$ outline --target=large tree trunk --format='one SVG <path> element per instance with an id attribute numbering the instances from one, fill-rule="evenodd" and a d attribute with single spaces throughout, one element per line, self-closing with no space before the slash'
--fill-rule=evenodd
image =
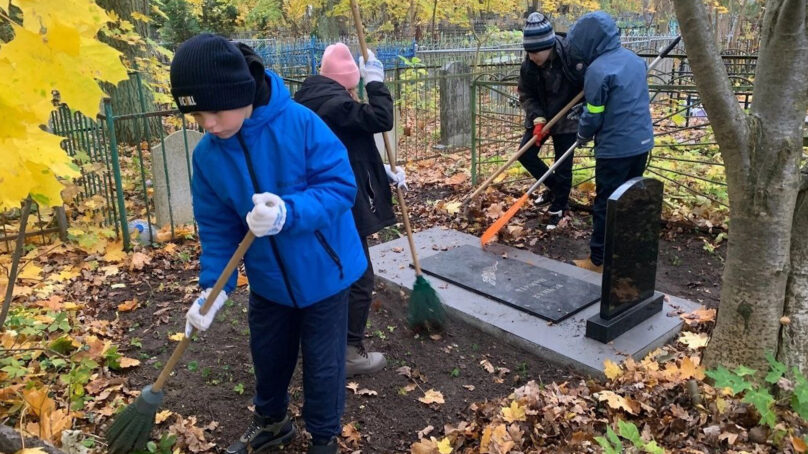
<path id="1" fill-rule="evenodd" d="M 784 324 L 782 331 L 781 345 L 778 357 L 782 361 L 803 371 L 808 371 L 808 356 L 805 351 L 808 344 L 808 188 L 808 169 L 806 169 L 803 178 L 804 187 L 798 199 L 792 232 L 791 259 L 792 266 L 787 286 L 785 307 L 785 311 L 789 318 L 789 322 Z"/>
<path id="2" fill-rule="evenodd" d="M 777 353 L 781 318 L 785 312 L 786 286 L 791 268 L 792 231 L 800 182 L 799 164 L 802 152 L 802 127 L 808 91 L 808 43 L 805 0 L 771 0 L 767 2 L 752 103 L 749 114 L 744 113 L 733 94 L 710 27 L 707 11 L 702 0 L 675 0 L 674 4 L 699 92 L 715 133 L 726 168 L 728 193 L 731 209 L 729 242 L 716 327 L 705 355 L 705 362 L 711 366 L 719 364 L 730 366 L 742 364 L 755 368 L 765 368 L 764 353 Z M 808 351 L 808 343 L 799 347 L 803 356 Z"/>
<path id="3" fill-rule="evenodd" d="M 128 67 L 133 69 L 137 58 L 149 58 L 149 52 L 145 40 L 149 35 L 149 29 L 148 24 L 132 19 L 132 13 L 137 12 L 149 16 L 149 0 L 98 0 L 98 4 L 105 9 L 113 11 L 120 17 L 127 20 L 133 24 L 137 32 L 144 40 L 143 45 L 133 45 L 116 40 L 101 36 L 100 39 L 123 53 Z M 135 77 L 131 77 L 115 86 L 104 84 L 103 88 L 110 95 L 113 111 L 117 115 L 156 111 L 151 91 L 144 84 L 147 75 L 141 73 L 142 82 L 140 87 Z M 149 133 L 153 137 L 159 137 L 157 128 L 161 127 L 159 118 L 153 117 L 146 121 L 142 119 L 120 121 L 116 123 L 117 141 L 124 143 L 134 144 L 144 139 L 145 129 L 144 124 L 148 124 Z M 142 89 L 143 106 L 141 106 L 140 92 Z"/>

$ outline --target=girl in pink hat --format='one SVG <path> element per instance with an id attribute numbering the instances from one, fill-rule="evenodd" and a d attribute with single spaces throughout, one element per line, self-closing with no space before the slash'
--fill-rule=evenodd
<path id="1" fill-rule="evenodd" d="M 393 100 L 383 81 L 384 75 L 383 65 L 370 51 L 367 63 L 360 55 L 358 66 L 348 47 L 340 42 L 327 47 L 322 58 L 320 74 L 307 78 L 295 95 L 295 100 L 317 113 L 338 137 L 348 150 L 349 158 L 357 183 L 357 195 L 352 211 L 368 262 L 367 271 L 350 287 L 346 366 L 346 375 L 372 374 L 384 368 L 386 361 L 382 353 L 366 351 L 363 344 L 364 334 L 374 286 L 374 275 L 368 251 L 367 236 L 396 223 L 392 200 L 391 183 L 406 188 L 404 170 L 398 166 L 394 175 L 388 165 L 384 165 L 374 140 L 373 134 L 391 130 L 394 123 Z M 358 102 L 357 90 L 361 74 L 369 103 Z"/>

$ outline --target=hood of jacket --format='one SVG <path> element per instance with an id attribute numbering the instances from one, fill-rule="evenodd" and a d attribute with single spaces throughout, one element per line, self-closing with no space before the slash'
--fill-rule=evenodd
<path id="1" fill-rule="evenodd" d="M 596 58 L 608 52 L 621 48 L 619 31 L 613 18 L 605 12 L 598 11 L 586 14 L 573 24 L 567 36 L 567 40 L 574 58 L 583 60 L 586 64 L 591 64 Z"/>
<path id="2" fill-rule="evenodd" d="M 345 96 L 349 96 L 348 92 L 344 87 L 334 80 L 322 75 L 314 75 L 306 79 L 302 85 L 296 92 L 294 96 L 295 101 L 308 107 L 316 113 L 324 103 L 337 97 Z"/>

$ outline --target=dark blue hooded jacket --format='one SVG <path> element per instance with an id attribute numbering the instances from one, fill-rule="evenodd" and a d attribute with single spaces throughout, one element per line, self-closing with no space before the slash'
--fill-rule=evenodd
<path id="1" fill-rule="evenodd" d="M 250 118 L 246 119 L 239 133 L 243 137 L 260 188 L 255 188 L 249 174 L 245 152 L 236 135 L 224 140 L 207 133 L 194 150 L 192 183 L 193 207 L 202 247 L 199 283 L 202 288 L 211 288 L 248 229 L 245 218 L 254 205 L 250 197 L 256 192 L 273 192 L 286 202 L 287 216 L 282 230 L 277 236 L 257 238 L 244 257 L 251 290 L 266 299 L 286 306 L 307 307 L 347 288 L 365 272 L 367 263 L 351 213 L 356 193 L 356 184 L 345 147 L 316 114 L 293 101 L 281 78 L 270 71 L 266 71 L 272 94 L 268 104 L 256 108 Z M 229 292 L 236 288 L 235 272 L 224 289 Z"/>
<path id="2" fill-rule="evenodd" d="M 621 46 L 618 28 L 611 16 L 604 12 L 599 11 L 583 15 L 571 28 L 567 37 L 573 57 L 584 61 L 588 66 L 585 74 L 584 87 L 586 106 L 580 118 L 578 132 L 581 137 L 595 138 L 595 153 L 597 158 L 621 158 L 635 156 L 648 152 L 653 146 L 653 127 L 651 117 L 645 62 L 635 54 Z"/>

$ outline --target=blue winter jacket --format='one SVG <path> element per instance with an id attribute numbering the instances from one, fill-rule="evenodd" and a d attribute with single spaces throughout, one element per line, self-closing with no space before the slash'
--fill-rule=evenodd
<path id="1" fill-rule="evenodd" d="M 573 57 L 582 60 L 588 65 L 584 79 L 584 89 L 586 105 L 579 122 L 578 134 L 582 137 L 595 139 L 595 153 L 597 158 L 624 158 L 642 154 L 650 150 L 654 143 L 645 62 L 635 54 L 621 46 L 618 28 L 611 17 L 603 11 L 585 14 L 572 26 L 567 36 Z"/>
<path id="2" fill-rule="evenodd" d="M 266 71 L 272 91 L 269 103 L 255 109 L 251 117 L 245 121 L 239 133 L 245 141 L 259 187 L 255 188 L 251 180 L 245 153 L 237 135 L 225 140 L 207 133 L 194 150 L 192 186 L 194 214 L 198 225 L 202 251 L 200 261 L 200 284 L 202 288 L 211 288 L 248 230 L 245 217 L 253 207 L 251 196 L 257 192 L 273 192 L 286 202 L 287 214 L 282 231 L 276 236 L 257 238 L 246 254 L 245 263 L 251 290 L 267 299 L 287 306 L 306 307 L 346 289 L 365 272 L 367 263 L 351 213 L 356 193 L 356 185 L 345 147 L 318 116 L 308 109 L 292 101 L 289 92 L 276 74 Z M 236 287 L 235 273 L 224 289 L 229 292 Z"/>

